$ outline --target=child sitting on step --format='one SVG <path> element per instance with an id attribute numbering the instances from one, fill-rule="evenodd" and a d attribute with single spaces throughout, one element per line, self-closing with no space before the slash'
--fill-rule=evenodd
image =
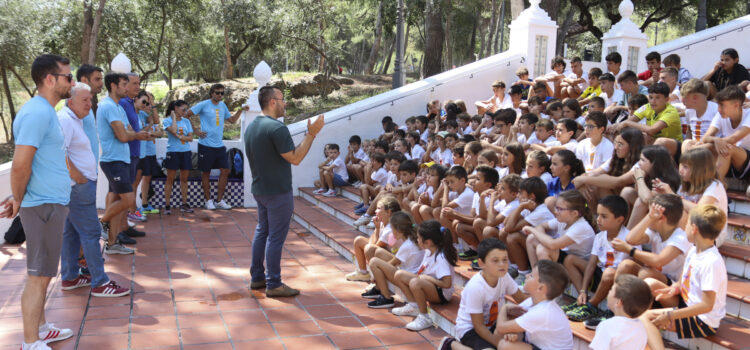
<path id="1" fill-rule="evenodd" d="M 392 254 L 388 251 L 395 246 L 397 242 L 391 233 L 390 218 L 392 214 L 401 210 L 398 200 L 392 196 L 386 196 L 377 201 L 375 216 L 373 220 L 375 223 L 375 230 L 369 238 L 361 235 L 355 238 L 353 246 L 358 269 L 346 276 L 347 281 L 370 281 L 370 275 L 367 269 L 367 264 L 370 259 L 375 256 L 382 256 L 386 259 L 391 260 Z"/>
<path id="2" fill-rule="evenodd" d="M 595 335 L 589 346 L 592 350 L 643 350 L 647 344 L 647 331 L 643 321 L 639 317 L 650 308 L 653 299 L 649 287 L 643 280 L 631 275 L 620 275 L 615 281 L 607 296 L 607 306 L 614 316 L 600 324 L 596 329 Z M 657 332 L 658 342 L 661 342 L 661 335 Z M 663 343 L 661 347 L 651 347 L 651 349 L 663 348 Z"/>

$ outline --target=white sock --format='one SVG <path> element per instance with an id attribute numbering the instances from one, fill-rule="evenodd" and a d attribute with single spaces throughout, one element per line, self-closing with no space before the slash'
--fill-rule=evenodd
<path id="1" fill-rule="evenodd" d="M 426 313 L 420 313 L 419 316 L 422 317 L 429 319 L 429 315 Z"/>
<path id="2" fill-rule="evenodd" d="M 524 271 L 519 270 L 519 272 L 518 270 L 519 274 L 526 275 L 530 273 L 532 271 L 530 270 L 522 270 Z"/>
<path id="3" fill-rule="evenodd" d="M 39 332 L 44 332 L 49 330 L 48 327 L 48 323 L 47 323 L 43 324 L 43 325 L 39 327 Z"/>
<path id="4" fill-rule="evenodd" d="M 368 270 L 365 269 L 365 270 L 360 269 L 359 272 L 363 274 L 368 274 Z"/>
<path id="5" fill-rule="evenodd" d="M 418 308 L 418 306 L 416 302 L 409 302 L 408 305 L 410 305 L 415 308 Z"/>

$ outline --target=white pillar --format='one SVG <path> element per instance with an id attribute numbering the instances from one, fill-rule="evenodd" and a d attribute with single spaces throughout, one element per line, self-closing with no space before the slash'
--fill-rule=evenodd
<path id="1" fill-rule="evenodd" d="M 532 78 L 543 76 L 547 71 L 551 70 L 550 63 L 555 53 L 557 29 L 557 25 L 539 5 L 541 0 L 530 0 L 530 7 L 521 12 L 519 16 L 509 25 L 510 29 L 510 34 L 509 51 L 522 53 L 526 57 L 525 64 Z"/>
<path id="2" fill-rule="evenodd" d="M 261 61 L 254 69 L 253 76 L 258 84 L 258 87 L 252 92 L 243 106 L 249 106 L 249 110 L 242 113 L 241 122 L 241 128 L 240 139 L 243 145 L 242 149 L 243 155 L 245 151 L 244 147 L 245 143 L 244 135 L 247 127 L 256 117 L 262 113 L 258 98 L 259 89 L 267 85 L 272 76 L 272 71 L 270 67 L 265 61 Z M 252 175 L 246 155 L 244 162 L 243 180 L 244 182 L 244 207 L 254 207 L 258 205 L 251 193 Z"/>
<path id="3" fill-rule="evenodd" d="M 631 70 L 637 73 L 646 69 L 645 57 L 647 53 L 647 48 L 648 36 L 642 32 L 638 26 L 630 19 L 634 9 L 633 3 L 629 0 L 624 0 L 620 4 L 618 9 L 622 19 L 611 27 L 609 31 L 602 36 L 602 52 L 601 63 L 606 64 L 605 57 L 611 52 L 619 52 L 622 58 L 621 72 L 625 70 Z"/>

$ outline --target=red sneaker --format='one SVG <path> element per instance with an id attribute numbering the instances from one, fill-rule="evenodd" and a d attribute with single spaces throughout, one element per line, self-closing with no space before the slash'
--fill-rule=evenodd
<path id="1" fill-rule="evenodd" d="M 90 286 L 91 284 L 91 279 L 88 277 L 83 275 L 79 275 L 75 280 L 68 281 L 64 280 L 62 282 L 62 290 L 70 290 L 82 287 Z"/>
<path id="2" fill-rule="evenodd" d="M 119 286 L 113 281 L 111 281 L 101 286 L 93 288 L 91 290 L 91 295 L 97 297 L 118 297 L 128 295 L 130 294 L 130 290 L 127 288 Z"/>

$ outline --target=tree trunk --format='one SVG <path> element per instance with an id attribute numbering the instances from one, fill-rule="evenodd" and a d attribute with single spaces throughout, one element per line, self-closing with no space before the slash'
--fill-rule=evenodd
<path id="1" fill-rule="evenodd" d="M 377 61 L 378 53 L 380 46 L 382 38 L 382 20 L 383 12 L 384 0 L 381 0 L 379 3 L 378 12 L 376 22 L 375 35 L 374 40 L 367 63 L 365 74 L 373 74 L 374 68 Z"/>
<path id="2" fill-rule="evenodd" d="M 394 37 L 390 46 L 390 48 L 386 57 L 385 58 L 385 62 L 383 66 L 380 71 L 380 74 L 387 74 L 387 72 L 390 67 L 391 61 L 396 45 L 397 38 L 395 37 Z"/>
<path id="3" fill-rule="evenodd" d="M 489 24 L 488 39 L 487 38 L 488 43 L 485 47 L 485 50 L 483 54 L 484 57 L 489 57 L 492 53 L 492 48 L 494 41 L 495 34 L 498 14 L 497 13 L 498 8 L 497 7 L 497 0 L 491 0 L 491 16 Z"/>
<path id="4" fill-rule="evenodd" d="M 512 20 L 516 19 L 525 8 L 524 0 L 509 0 L 510 2 L 511 8 L 511 12 Z"/>
<path id="5" fill-rule="evenodd" d="M 479 20 L 481 15 L 480 8 L 477 8 L 474 18 L 472 22 L 472 32 L 469 47 L 468 54 L 471 58 L 472 61 L 476 61 L 476 45 L 477 29 Z"/>
<path id="6" fill-rule="evenodd" d="M 321 18 L 319 21 L 319 46 L 321 50 L 325 50 L 325 44 L 326 44 L 324 35 L 325 25 L 324 17 L 321 16 Z M 325 72 L 326 66 L 326 60 L 324 56 L 320 55 L 318 71 L 323 72 Z"/>
<path id="7" fill-rule="evenodd" d="M 478 24 L 479 32 L 480 48 L 478 53 L 478 57 L 479 59 L 484 58 L 484 54 L 486 46 L 485 30 L 485 26 L 486 22 L 481 16 L 480 12 L 480 17 L 476 20 L 480 23 Z"/>
<path id="8" fill-rule="evenodd" d="M 23 88 L 28 94 L 32 99 L 35 96 L 36 88 L 32 90 L 29 88 L 23 79 L 16 71 L 11 65 L 7 69 L 11 71 Z"/>
<path id="9" fill-rule="evenodd" d="M 225 52 L 225 67 L 226 65 L 225 78 L 228 79 L 233 79 L 233 68 L 232 57 L 230 47 L 229 34 L 229 30 L 226 21 L 223 25 L 224 40 Z M 225 0 L 221 0 L 222 12 L 227 11 L 226 7 Z"/>
<path id="10" fill-rule="evenodd" d="M 447 0 L 446 4 L 448 10 L 446 16 L 445 34 L 445 45 L 446 59 L 445 66 L 446 66 L 444 70 L 448 70 L 453 68 L 452 45 L 451 24 L 452 26 L 452 0 Z"/>
<path id="11" fill-rule="evenodd" d="M 95 63 L 97 43 L 97 39 L 102 16 L 106 0 L 100 0 L 93 23 L 91 31 L 90 42 L 89 40 L 88 61 L 90 65 Z"/>
<path id="12" fill-rule="evenodd" d="M 505 4 L 505 0 L 500 0 L 500 16 L 498 16 L 496 23 L 496 28 L 494 38 L 495 36 L 493 47 L 493 55 L 501 52 L 500 46 L 499 44 L 503 39 L 502 35 L 503 31 L 502 29 L 504 26 Z"/>
<path id="13" fill-rule="evenodd" d="M 91 35 L 93 24 L 93 9 L 92 0 L 85 0 L 83 3 L 83 31 L 81 45 L 80 60 L 82 64 L 88 63 L 89 54 L 89 50 Z"/>
<path id="14" fill-rule="evenodd" d="M 571 6 L 568 11 L 562 23 L 557 30 L 556 49 L 556 55 L 560 56 L 564 56 L 564 53 L 566 34 L 572 23 L 573 23 L 574 10 Z"/>
<path id="15" fill-rule="evenodd" d="M 706 29 L 707 25 L 707 0 L 699 0 L 698 14 L 695 25 L 695 31 L 697 32 Z M 750 2 L 747 3 L 750 5 Z"/>
<path id="16" fill-rule="evenodd" d="M 13 103 L 11 91 L 9 85 L 7 76 L 6 67 L 4 63 L 0 63 L 0 74 L 2 77 L 3 87 L 9 108 L 11 116 L 11 126 L 15 120 L 16 114 L 15 108 Z M 14 137 L 11 127 L 11 135 L 9 140 L 9 142 L 13 141 Z"/>
<path id="17" fill-rule="evenodd" d="M 444 37 L 444 33 L 442 25 L 442 18 L 439 6 L 439 0 L 427 0 L 425 6 L 425 41 L 424 58 L 423 73 L 424 77 L 429 77 L 441 72 Z"/>

